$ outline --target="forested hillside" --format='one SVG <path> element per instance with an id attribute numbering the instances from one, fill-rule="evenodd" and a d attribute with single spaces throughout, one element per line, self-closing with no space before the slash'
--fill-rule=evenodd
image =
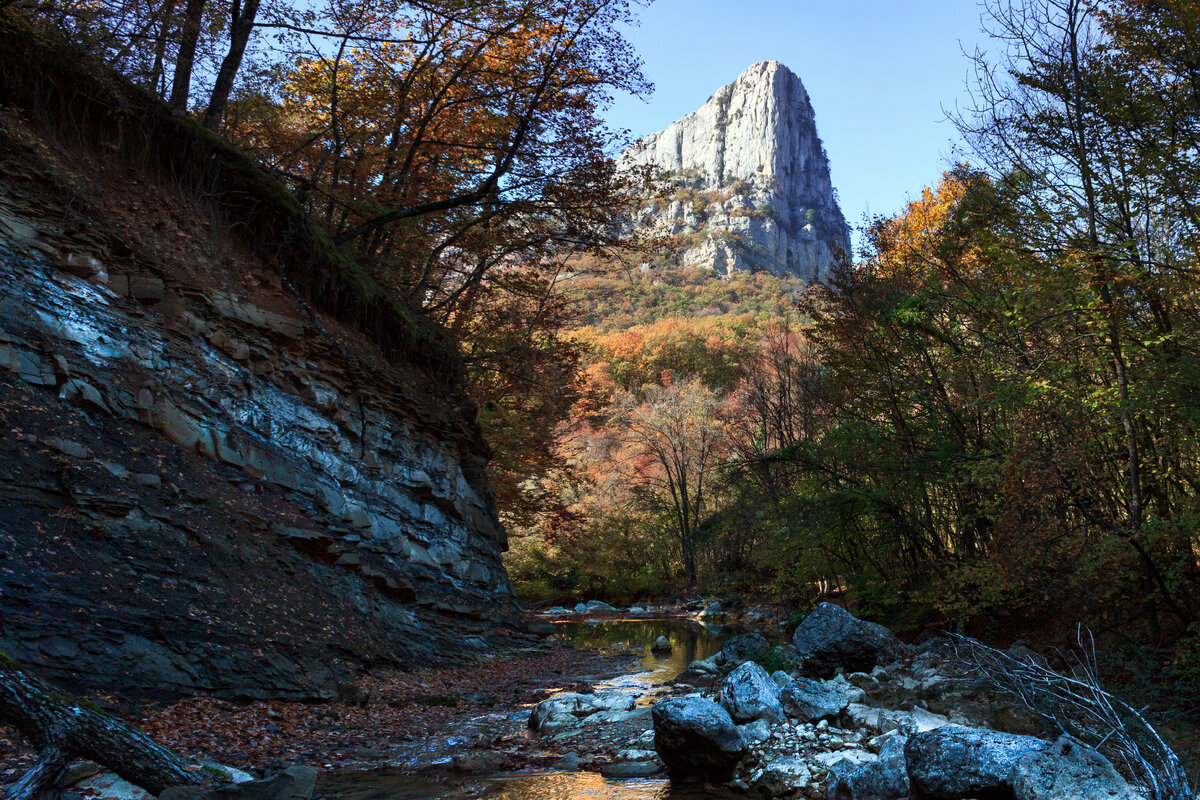
<path id="1" fill-rule="evenodd" d="M 798 295 L 772 283 L 706 283 L 698 276 L 590 285 L 583 326 L 573 334 L 586 364 L 557 447 L 563 464 L 550 476 L 558 506 L 541 521 L 546 538 L 524 538 L 509 559 L 510 571 L 534 595 L 596 594 L 628 598 L 696 585 L 716 591 L 762 593 L 801 607 L 832 590 L 915 630 L 930 624 L 1005 636 L 1036 630 L 1063 637 L 1082 623 L 1117 641 L 1163 647 L 1181 675 L 1197 669 L 1197 547 L 1200 399 L 1197 189 L 1200 185 L 1200 13 L 1190 4 L 1115 0 L 1105 3 L 1041 2 L 995 8 L 984 17 L 997 47 L 975 61 L 974 103 L 955 120 L 974 151 L 893 218 L 878 218 L 867 228 L 865 260 L 846 264 L 827 282 Z"/>

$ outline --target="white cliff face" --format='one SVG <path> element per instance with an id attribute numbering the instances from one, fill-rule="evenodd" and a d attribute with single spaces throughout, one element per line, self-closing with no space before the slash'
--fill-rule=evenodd
<path id="1" fill-rule="evenodd" d="M 636 222 L 677 238 L 686 246 L 680 261 L 684 267 L 709 267 L 724 275 L 737 271 L 766 270 L 777 275 L 819 280 L 849 244 L 849 230 L 835 197 L 827 162 L 816 129 L 812 107 L 801 79 L 777 61 L 753 64 L 735 82 L 723 87 L 699 110 L 635 144 L 622 157 L 623 166 L 653 165 L 668 176 L 671 188 L 640 212 Z"/>

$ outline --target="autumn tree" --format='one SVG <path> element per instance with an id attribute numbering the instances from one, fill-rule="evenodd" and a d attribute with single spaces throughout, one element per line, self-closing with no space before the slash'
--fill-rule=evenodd
<path id="1" fill-rule="evenodd" d="M 690 586 L 697 580 L 697 547 L 700 525 L 703 521 L 725 437 L 720 396 L 695 378 L 679 381 L 669 380 L 662 386 L 651 386 L 637 394 L 626 394 L 618 400 L 620 408 L 616 423 L 621 430 L 623 473 L 637 485 L 649 490 L 653 499 L 667 505 L 681 554 L 684 573 Z"/>

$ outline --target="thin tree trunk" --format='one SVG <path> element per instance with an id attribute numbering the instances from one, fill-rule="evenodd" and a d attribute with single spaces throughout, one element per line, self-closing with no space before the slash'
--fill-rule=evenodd
<path id="1" fill-rule="evenodd" d="M 177 58 L 169 104 L 180 111 L 186 111 L 190 92 L 191 78 L 206 0 L 187 0 L 181 42 Z"/>
<path id="2" fill-rule="evenodd" d="M 215 131 L 219 128 L 250 36 L 252 32 L 261 0 L 246 0 L 240 11 L 237 2 L 233 3 L 230 34 L 230 50 L 223 60 L 216 79 L 211 97 L 203 118 L 204 125 Z"/>
<path id="3" fill-rule="evenodd" d="M 170 786 L 200 784 L 201 775 L 188 760 L 155 742 L 146 735 L 79 698 L 58 690 L 23 669 L 6 656 L 0 653 L 0 719 L 13 724 L 39 752 L 39 761 L 5 793 L 7 800 L 36 800 L 57 796 L 67 761 L 79 755 L 107 767 L 128 781 L 156 795 Z"/>

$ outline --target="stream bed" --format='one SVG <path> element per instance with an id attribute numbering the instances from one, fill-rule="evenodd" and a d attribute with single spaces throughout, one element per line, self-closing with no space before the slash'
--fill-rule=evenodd
<path id="1" fill-rule="evenodd" d="M 529 709 L 500 709 L 418 745 L 394 761 L 394 766 L 356 771 L 343 771 L 322 777 L 317 789 L 323 798 L 344 800 L 723 800 L 735 795 L 697 785 L 674 786 L 663 776 L 643 779 L 609 780 L 594 772 L 578 770 L 538 770 L 479 775 L 464 775 L 437 769 L 451 764 L 463 751 L 486 741 L 490 737 L 525 729 Z M 653 703 L 664 687 L 693 660 L 705 658 L 720 651 L 725 633 L 681 616 L 651 619 L 589 619 L 571 618 L 552 620 L 559 630 L 558 637 L 578 647 L 602 647 L 628 651 L 646 650 L 632 670 L 614 677 L 571 676 L 574 688 L 584 683 L 599 692 L 621 691 L 635 695 L 639 707 Z M 671 653 L 652 654 L 649 646 L 660 636 L 666 636 L 672 643 Z M 630 742 L 629 747 L 646 746 Z"/>

